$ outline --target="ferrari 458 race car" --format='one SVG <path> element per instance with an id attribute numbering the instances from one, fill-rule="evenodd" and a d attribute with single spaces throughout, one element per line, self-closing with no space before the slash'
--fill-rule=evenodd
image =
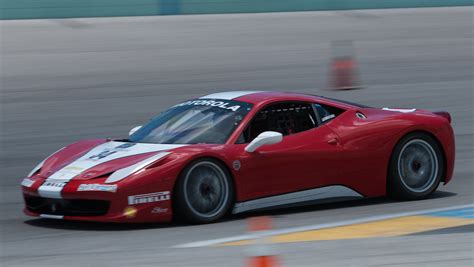
<path id="1" fill-rule="evenodd" d="M 67 146 L 54 153 L 34 168 L 21 183 L 26 206 L 24 210 L 27 215 L 61 219 L 112 222 L 146 222 L 169 221 L 175 216 L 192 223 L 211 223 L 230 213 L 238 213 L 306 203 L 337 201 L 388 195 L 395 198 L 408 200 L 425 198 L 435 191 L 440 183 L 449 183 L 453 173 L 455 149 L 450 113 L 410 109 L 375 108 L 319 96 L 291 93 L 238 91 L 212 94 L 175 105 L 144 125 L 132 129 L 126 139 L 100 139 L 81 141 Z"/>

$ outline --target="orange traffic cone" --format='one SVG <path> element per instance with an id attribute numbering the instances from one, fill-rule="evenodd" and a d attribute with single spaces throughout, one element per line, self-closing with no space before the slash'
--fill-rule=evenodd
<path id="1" fill-rule="evenodd" d="M 266 256 L 257 256 L 249 259 L 249 267 L 276 267 L 277 265 L 277 261 L 274 257 Z"/>
<path id="2" fill-rule="evenodd" d="M 347 90 L 356 89 L 360 88 L 358 77 L 356 61 L 354 57 L 353 46 L 351 41 L 340 41 L 338 42 L 333 42 L 333 57 L 331 65 L 330 76 L 330 87 L 334 90 Z"/>
<path id="3" fill-rule="evenodd" d="M 278 261 L 277 257 L 270 247 L 269 244 L 268 238 L 264 236 L 265 232 L 271 230 L 272 226 L 270 217 L 257 217 L 249 219 L 249 231 L 261 235 L 260 237 L 256 238 L 255 242 L 251 248 L 250 253 L 248 260 L 248 267 L 274 267 L 278 266 Z"/>

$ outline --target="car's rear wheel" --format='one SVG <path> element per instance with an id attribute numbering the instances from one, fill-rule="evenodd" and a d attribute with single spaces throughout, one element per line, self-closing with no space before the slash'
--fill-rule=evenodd
<path id="1" fill-rule="evenodd" d="M 392 197 L 405 200 L 413 200 L 426 198 L 435 191 L 439 184 L 444 173 L 444 162 L 443 153 L 436 140 L 429 135 L 424 133 L 413 133 L 402 138 L 396 146 L 390 160 L 387 186 L 388 184 L 388 194 Z"/>
<path id="2" fill-rule="evenodd" d="M 214 222 L 223 217 L 229 210 L 232 204 L 234 196 L 233 185 L 229 172 L 222 163 L 212 159 L 201 159 L 192 163 L 184 169 L 179 178 L 176 190 L 176 198 L 175 213 L 182 219 L 191 223 L 209 223 Z"/>

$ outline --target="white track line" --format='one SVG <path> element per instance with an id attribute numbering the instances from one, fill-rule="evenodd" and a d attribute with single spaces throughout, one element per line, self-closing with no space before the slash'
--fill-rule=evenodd
<path id="1" fill-rule="evenodd" d="M 409 212 L 397 213 L 363 218 L 330 223 L 319 224 L 306 226 L 266 231 L 263 233 L 251 233 L 230 237 L 187 243 L 174 246 L 172 248 L 188 248 L 205 247 L 230 242 L 242 241 L 264 236 L 271 236 L 306 231 L 317 230 L 321 229 L 365 223 L 374 221 L 378 221 L 402 217 L 409 216 L 413 216 L 423 214 L 466 208 L 474 208 L 474 204 L 454 206 L 444 208 L 428 209 Z"/>

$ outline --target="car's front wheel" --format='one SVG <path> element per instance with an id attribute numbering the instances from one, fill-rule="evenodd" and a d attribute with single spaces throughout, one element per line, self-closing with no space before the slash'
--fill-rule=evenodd
<path id="1" fill-rule="evenodd" d="M 212 159 L 202 159 L 193 162 L 184 169 L 179 177 L 177 186 L 175 192 L 175 208 L 174 212 L 181 218 L 191 223 L 209 223 L 214 222 L 223 217 L 229 210 L 233 202 L 234 196 L 233 184 L 229 172 L 222 163 Z"/>
<path id="2" fill-rule="evenodd" d="M 444 163 L 443 152 L 434 138 L 424 133 L 413 133 L 407 135 L 399 141 L 394 150 L 390 160 L 387 186 L 388 184 L 388 194 L 393 197 L 398 199 L 411 200 L 422 199 L 428 196 L 436 190 L 444 173 Z"/>

